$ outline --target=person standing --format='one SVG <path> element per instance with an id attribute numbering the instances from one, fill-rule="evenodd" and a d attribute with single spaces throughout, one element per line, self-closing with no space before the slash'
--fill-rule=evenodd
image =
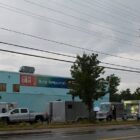
<path id="1" fill-rule="evenodd" d="M 112 115 L 114 120 L 116 120 L 116 108 L 114 104 L 112 107 Z"/>

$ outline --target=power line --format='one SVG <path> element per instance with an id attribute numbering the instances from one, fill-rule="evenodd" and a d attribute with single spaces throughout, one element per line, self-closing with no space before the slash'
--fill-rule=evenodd
<path id="1" fill-rule="evenodd" d="M 102 9 L 98 10 L 95 11 L 102 13 L 106 13 L 106 15 L 108 15 L 113 18 L 115 17 L 119 19 L 120 20 L 120 18 L 116 15 L 111 14 L 113 13 L 106 11 L 101 12 L 103 11 L 101 11 L 104 7 L 100 5 L 98 5 L 99 9 L 100 8 Z M 85 4 L 84 2 L 84 4 L 80 2 L 72 0 L 69 1 L 71 1 L 79 6 L 86 7 L 93 10 L 93 8 L 91 4 L 90 5 L 87 3 Z M 127 24 L 129 22 L 131 22 L 131 25 L 134 21 L 127 20 Z M 124 19 L 124 18 L 125 17 L 121 18 L 121 20 L 125 21 L 126 22 Z M 94 10 L 95 10 L 95 9 L 94 8 Z M 97 6 L 96 6 L 96 7 L 97 7 Z"/>
<path id="2" fill-rule="evenodd" d="M 92 31 L 88 31 L 88 30 L 82 27 L 77 26 L 66 23 L 62 21 L 58 20 L 52 18 L 39 15 L 28 11 L 24 10 L 14 7 L 8 6 L 6 7 L 0 6 L 0 8 L 3 8 L 10 11 L 20 14 L 28 16 L 42 21 L 49 22 L 50 22 L 57 25 L 67 28 L 72 29 L 77 31 L 86 33 L 87 34 L 94 35 Z M 11 9 L 12 8 L 14 9 Z"/>
<path id="3" fill-rule="evenodd" d="M 66 43 L 62 42 L 49 39 L 33 35 L 34 34 L 29 34 L 13 30 L 5 28 L 1 28 L 0 26 L 0 29 L 10 32 L 11 32 L 22 35 L 27 36 L 41 40 L 51 42 L 57 44 L 63 45 L 69 47 L 78 49 L 86 51 L 85 50 L 87 51 L 96 53 L 109 56 L 115 57 L 123 59 L 125 59 L 133 61 L 140 62 L 140 60 L 136 59 L 129 58 L 116 55 L 107 53 L 106 52 L 96 51 L 94 50 L 81 47 Z"/>
<path id="4" fill-rule="evenodd" d="M 49 53 L 57 55 L 69 57 L 73 58 L 77 58 L 71 55 L 68 55 L 63 53 L 59 53 L 46 50 L 38 49 L 34 48 L 21 45 L 19 45 L 11 43 L 0 41 L 0 44 L 3 44 L 13 46 L 20 48 L 28 49 L 42 52 Z"/>
<path id="5" fill-rule="evenodd" d="M 61 3 L 59 3 L 55 1 L 51 0 L 52 1 L 48 1 L 55 4 L 66 9 L 68 9 L 72 11 L 74 11 L 78 13 L 89 17 L 95 19 L 102 20 L 102 21 L 104 20 L 100 18 L 90 14 L 84 11 L 84 12 L 78 9 L 76 9 L 72 7 L 70 7 Z M 103 21 L 110 24 L 111 24 L 111 23 L 107 21 Z M 139 33 L 137 31 L 134 32 Z M 122 27 L 125 28 L 126 30 L 126 27 Z M 131 23 L 132 25 L 132 20 Z M 131 22 L 126 22 L 129 23 Z M 128 27 L 127 30 L 129 29 Z M 116 26 L 116 23 L 115 24 Z M 113 23 L 113 25 L 114 25 L 114 24 Z M 118 26 L 118 25 L 117 24 L 117 26 Z"/>
<path id="6" fill-rule="evenodd" d="M 75 63 L 73 61 L 63 60 L 64 59 L 59 59 L 48 57 L 41 56 L 37 55 L 30 54 L 28 53 L 24 53 L 13 51 L 2 49 L 0 49 L 0 51 L 5 52 L 17 54 L 28 56 L 39 58 L 52 60 L 64 62 L 69 63 Z M 140 73 L 140 71 L 129 70 L 125 69 L 116 68 L 112 67 L 100 66 L 98 67 L 103 67 L 103 68 L 115 70 L 128 72 L 139 73 Z"/>
<path id="7" fill-rule="evenodd" d="M 59 10 L 53 9 L 43 5 L 33 2 L 27 0 L 23 0 L 26 2 L 33 5 L 43 8 L 50 10 L 54 12 L 62 14 L 73 18 L 79 20 L 92 24 L 94 24 L 100 26 L 99 24 L 94 23 L 88 20 L 77 17 L 69 14 L 67 14 Z M 117 30 L 115 30 L 111 28 L 104 26 L 101 25 L 102 26 L 100 27 L 106 28 L 110 30 L 116 31 L 116 32 L 124 34 L 129 36 L 138 37 L 138 36 L 130 34 Z M 128 44 L 132 46 L 131 42 L 132 44 L 132 42 L 128 40 L 124 39 L 126 40 L 117 37 L 118 39 L 123 41 L 127 41 L 127 45 Z M 140 48 L 139 44 L 138 46 L 136 45 L 135 45 L 134 44 L 135 47 Z M 112 40 L 119 41 L 115 39 L 114 39 L 110 39 Z"/>
<path id="8" fill-rule="evenodd" d="M 127 33 L 114 29 L 111 28 L 106 26 L 91 22 L 91 21 L 86 19 L 80 18 L 76 16 L 69 14 L 66 13 L 59 10 L 53 9 L 49 7 L 39 4 L 35 2 L 27 1 L 29 0 L 23 0 L 26 2 L 33 5 L 43 8 L 50 10 L 57 13 L 62 14 L 69 17 L 74 18 L 74 19 L 82 21 L 87 23 L 96 25 L 101 27 L 102 28 L 108 29 L 113 31 L 116 32 L 129 36 L 137 37 L 139 36 L 134 35 L 133 36 L 131 32 L 131 34 Z"/>
<path id="9" fill-rule="evenodd" d="M 0 44 L 8 45 L 13 46 L 20 48 L 22 48 L 32 50 L 38 51 L 42 52 L 49 53 L 53 54 L 67 57 L 76 58 L 76 56 L 68 55 L 60 53 L 58 53 L 50 51 L 39 49 L 34 48 L 21 45 L 11 43 L 0 41 Z M 140 68 L 136 68 L 122 65 L 114 64 L 100 61 L 100 63 L 110 65 L 117 66 L 125 68 L 133 69 L 138 70 L 140 70 Z"/>
<path id="10" fill-rule="evenodd" d="M 9 9 L 11 8 L 11 5 L 10 7 L 9 5 L 10 8 L 9 8 L 0 6 L 0 7 L 5 9 L 8 10 L 13 11 L 11 12 L 16 12 L 16 13 L 25 15 L 36 19 L 41 20 L 48 22 L 50 22 L 54 24 L 56 24 L 63 27 L 75 30 L 86 33 L 87 34 L 93 35 L 95 34 L 92 34 L 96 32 L 89 31 L 86 29 L 82 27 L 77 26 L 69 24 L 66 23 L 55 19 L 50 18 L 43 16 L 38 15 L 31 12 L 20 9 L 12 6 L 12 7 L 13 8 L 15 9 L 13 10 L 14 9 Z M 116 39 L 112 38 L 108 38 L 111 40 L 117 41 L 119 43 L 117 39 L 119 39 L 119 40 L 124 42 L 122 43 L 126 43 L 131 46 L 133 45 L 131 44 L 132 42 L 128 40 L 124 39 L 123 39 L 116 37 Z M 132 46 L 137 47 L 139 48 L 139 46 L 135 45 Z M 108 35 L 108 36 L 112 37 L 113 36 Z M 18 13 L 17 11 L 18 9 Z"/>
<path id="11" fill-rule="evenodd" d="M 104 66 L 106 67 L 102 66 L 105 68 L 115 70 L 122 71 L 131 72 L 140 73 L 140 71 L 136 71 L 124 69 L 117 68 L 109 67 Z"/>
<path id="12" fill-rule="evenodd" d="M 27 11 L 14 7 L 16 10 L 11 9 L 4 7 L 0 6 L 0 7 L 11 11 L 14 12 L 28 16 L 29 16 L 36 19 L 45 21 L 50 22 L 54 24 L 56 24 L 63 27 L 75 30 L 86 33 L 87 34 L 94 35 L 92 31 L 88 31 L 88 30 L 82 27 L 77 26 L 69 24 L 67 24 L 63 22 L 53 19 L 45 19 L 49 17 L 45 17 L 43 16 L 37 15 L 28 11 Z M 117 42 L 123 44 L 120 42 L 118 42 L 118 39 L 121 41 L 123 41 L 123 43 L 127 43 L 128 45 L 132 46 L 132 43 L 131 41 L 125 39 L 121 39 L 121 38 L 116 37 L 114 38 L 108 38 L 111 40 L 117 41 Z M 135 47 L 139 48 L 139 45 L 133 45 Z M 113 36 L 108 35 L 108 36 L 113 37 Z M 17 11 L 18 9 L 18 13 Z"/>
<path id="13" fill-rule="evenodd" d="M 73 63 L 73 61 L 66 60 L 54 58 L 50 57 L 46 57 L 37 55 L 29 54 L 30 53 L 25 53 L 13 51 L 2 49 L 0 49 L 0 51 L 5 52 L 7 52 L 17 54 L 29 56 L 34 57 L 48 59 L 58 61 L 70 63 Z"/>
<path id="14" fill-rule="evenodd" d="M 120 10 L 118 11 L 120 12 L 116 15 L 121 17 L 123 16 L 119 13 L 124 12 L 122 13 L 126 15 L 130 18 L 130 17 L 133 18 L 137 18 L 140 16 L 137 14 L 138 15 L 131 13 L 135 11 L 130 10 L 132 11 L 129 11 L 123 8 L 123 10 L 120 6 L 120 4 L 117 8 L 117 10 Z M 99 7 L 103 9 L 104 9 L 110 13 L 112 12 L 110 10 L 111 8 L 114 12 L 114 9 L 112 5 L 110 5 L 109 9 L 105 7 L 105 5 L 100 1 L 96 1 L 96 4 L 94 1 L 94 3 L 90 1 L 83 1 L 92 5 L 96 5 L 95 4 Z M 107 5 L 107 0 L 106 3 Z M 114 0 L 113 3 L 114 5 Z M 132 24 L 132 19 L 131 22 Z M 108 4 L 110 4 L 109 2 Z M 123 18 L 124 20 L 124 17 Z M 134 22 L 134 19 L 133 20 Z"/>
<path id="15" fill-rule="evenodd" d="M 136 8 L 134 12 L 134 9 L 118 1 L 115 1 L 116 5 L 118 3 L 119 8 L 121 6 L 128 10 L 129 11 L 134 13 L 138 16 L 140 15 L 138 14 L 140 11 L 139 12 Z"/>
<path id="16" fill-rule="evenodd" d="M 87 13 L 79 11 L 79 9 L 75 9 L 71 7 L 69 7 L 65 5 L 61 4 L 57 2 L 53 2 L 53 0 L 49 1 L 52 2 L 59 6 L 60 6 L 66 9 L 70 9 L 69 10 L 77 12 L 83 15 L 87 15 L 86 16 L 96 19 L 94 18 L 98 19 L 100 19 L 96 17 Z M 127 39 L 122 39 L 117 37 L 116 36 L 114 40 L 114 38 L 109 38 L 109 40 L 113 40 L 118 42 L 118 43 L 122 43 L 117 41 L 119 40 L 118 39 L 122 41 L 126 41 L 124 42 L 126 43 L 131 46 L 132 46 L 132 41 L 126 40 Z M 41 5 L 37 3 L 26 0 L 24 1 L 26 1 L 30 3 L 31 4 L 35 4 L 33 5 L 39 6 L 44 8 L 49 9 L 53 11 L 57 12 L 57 10 L 51 9 L 50 8 L 43 5 Z M 135 45 L 134 43 L 133 46 L 134 47 L 140 48 L 139 44 Z M 58 13 L 63 13 L 60 11 L 58 11 Z M 139 36 L 133 35 L 131 35 L 137 37 Z M 136 33 L 138 34 L 138 30 Z M 107 35 L 111 37 L 113 36 Z M 127 34 L 126 32 L 125 34 Z"/>
<path id="17" fill-rule="evenodd" d="M 114 66 L 126 68 L 138 70 L 140 70 L 140 68 L 136 68 L 127 66 L 115 64 L 104 62 L 100 61 L 100 63 L 101 63 Z"/>

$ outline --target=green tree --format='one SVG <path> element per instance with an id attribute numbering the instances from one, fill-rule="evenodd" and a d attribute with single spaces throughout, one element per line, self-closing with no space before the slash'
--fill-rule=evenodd
<path id="1" fill-rule="evenodd" d="M 105 87 L 101 83 L 105 80 L 102 78 L 100 78 L 100 75 L 104 73 L 104 68 L 100 66 L 99 67 L 100 62 L 97 58 L 98 56 L 99 55 L 95 54 L 88 55 L 84 53 L 81 57 L 78 55 L 75 62 L 74 63 L 71 67 L 71 72 L 72 78 L 73 78 L 75 82 L 74 83 L 71 87 L 70 94 L 71 94 L 74 96 L 72 97 L 77 96 L 88 106 L 89 112 L 93 109 L 93 102 L 99 98 L 100 97 L 104 95 L 105 95 Z"/>
<path id="2" fill-rule="evenodd" d="M 132 96 L 131 91 L 128 87 L 126 90 L 122 90 L 120 93 L 121 99 L 124 100 L 133 100 L 133 94 Z"/>
<path id="3" fill-rule="evenodd" d="M 134 91 L 133 98 L 135 100 L 140 100 L 140 87 L 139 87 Z"/>
<path id="4" fill-rule="evenodd" d="M 120 101 L 120 98 L 118 93 L 117 95 L 118 89 L 119 84 L 120 86 L 120 78 L 116 76 L 114 75 L 116 74 L 111 74 L 111 75 L 106 77 L 106 81 L 108 81 L 109 85 L 110 100 L 111 102 L 114 101 Z"/>

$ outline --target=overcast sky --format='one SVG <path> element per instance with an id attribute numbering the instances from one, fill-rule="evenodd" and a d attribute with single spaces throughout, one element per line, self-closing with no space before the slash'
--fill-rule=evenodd
<path id="1" fill-rule="evenodd" d="M 110 54 L 123 57 L 128 59 L 123 59 L 107 55 L 99 54 L 99 60 L 104 62 L 138 68 L 140 68 L 140 29 L 140 0 L 71 0 L 0 0 L 0 28 L 8 29 L 40 37 L 46 39 L 52 40 L 69 44 L 79 47 Z M 36 73 L 39 74 L 62 76 L 70 77 L 70 70 L 71 64 L 62 62 L 20 55 L 7 53 L 8 52 L 0 52 L 0 70 L 13 71 L 18 71 L 21 65 L 32 66 L 36 68 Z M 23 35 L 18 34 L 1 29 L 0 30 L 0 41 L 11 43 L 44 50 L 67 54 L 68 55 L 76 56 L 77 54 L 82 55 L 84 51 L 89 54 L 94 52 L 83 50 L 77 49 L 72 47 L 43 40 Z M 140 82 L 140 74 L 105 69 L 105 76 L 115 73 L 114 74 L 121 78 L 121 84 L 119 88 L 120 90 L 124 89 L 129 88 L 133 91 L 139 86 Z M 24 49 L 18 48 L 11 46 L 0 44 L 0 49 L 10 50 L 15 51 L 43 56 L 56 58 L 61 59 L 74 61 L 74 59 L 66 57 Z M 132 60 L 129 59 L 135 59 L 136 61 Z"/>

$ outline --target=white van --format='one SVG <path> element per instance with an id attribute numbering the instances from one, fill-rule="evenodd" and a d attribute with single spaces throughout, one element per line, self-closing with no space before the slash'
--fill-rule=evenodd
<path id="1" fill-rule="evenodd" d="M 114 119 L 120 118 L 123 118 L 124 114 L 124 110 L 123 103 L 115 102 L 103 102 L 105 103 L 101 103 L 100 107 L 100 111 L 98 111 L 96 115 L 96 119 L 101 121 L 104 120 L 108 120 L 106 121 L 111 120 L 114 118 Z M 114 117 L 113 110 L 115 107 L 115 117 Z"/>

